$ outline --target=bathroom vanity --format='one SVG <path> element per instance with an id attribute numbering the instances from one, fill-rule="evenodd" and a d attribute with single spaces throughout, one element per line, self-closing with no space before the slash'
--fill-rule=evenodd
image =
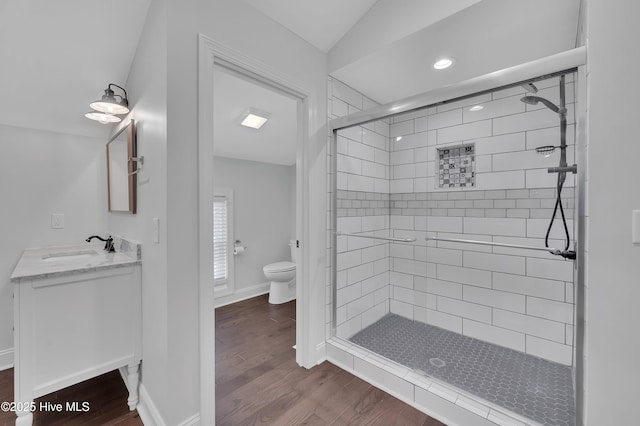
<path id="1" fill-rule="evenodd" d="M 128 404 L 132 411 L 138 403 L 138 380 L 141 357 L 141 296 L 140 245 L 126 240 L 115 239 L 116 254 L 104 252 L 102 244 L 86 244 L 75 246 L 41 248 L 25 250 L 11 277 L 14 284 L 14 341 L 15 347 L 14 396 L 18 426 L 32 424 L 33 411 L 41 411 L 33 399 L 119 368 L 127 374 Z M 61 401 L 64 410 L 83 409 L 82 401 L 77 401 L 78 405 L 67 406 L 67 401 Z"/>

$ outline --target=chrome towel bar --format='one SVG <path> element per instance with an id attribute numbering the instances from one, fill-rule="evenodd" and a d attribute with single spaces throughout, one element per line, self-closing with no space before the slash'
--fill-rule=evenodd
<path id="1" fill-rule="evenodd" d="M 415 242 L 417 238 L 401 238 L 385 237 L 381 237 L 365 235 L 358 234 L 344 233 L 338 231 L 338 232 L 334 233 L 338 236 L 349 236 L 365 238 L 380 240 L 395 242 L 404 242 L 406 243 L 411 242 Z"/>
<path id="2" fill-rule="evenodd" d="M 558 249 L 521 245 L 500 243 L 483 241 L 473 240 L 459 239 L 455 239 L 432 237 L 426 237 L 425 240 L 430 241 L 438 241 L 460 243 L 474 244 L 479 245 L 496 246 L 500 247 L 522 249 L 542 251 L 548 252 L 555 255 L 562 255 L 562 251 Z"/>

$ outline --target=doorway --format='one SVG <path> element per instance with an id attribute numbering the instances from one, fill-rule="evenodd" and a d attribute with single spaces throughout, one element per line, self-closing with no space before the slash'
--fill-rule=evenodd
<path id="1" fill-rule="evenodd" d="M 202 424 L 213 424 L 215 417 L 215 323 L 214 307 L 216 299 L 214 295 L 213 252 L 213 208 L 215 180 L 215 137 L 214 108 L 216 93 L 216 75 L 217 71 L 268 89 L 294 101 L 296 113 L 295 165 L 295 238 L 297 244 L 296 280 L 296 364 L 309 368 L 317 362 L 317 348 L 310 341 L 311 314 L 309 293 L 312 291 L 307 273 L 308 249 L 304 242 L 308 240 L 309 204 L 307 190 L 308 184 L 307 148 L 309 137 L 309 112 L 310 98 L 315 99 L 313 92 L 262 64 L 202 35 L 199 39 L 198 112 L 199 132 L 198 172 L 199 189 L 199 266 L 200 322 L 201 420 Z M 245 242 L 236 234 L 233 241 L 240 239 L 239 246 Z M 246 254 L 252 248 L 247 245 Z"/>
<path id="2" fill-rule="evenodd" d="M 296 221 L 297 164 L 298 136 L 298 99 L 277 88 L 219 64 L 214 64 L 213 118 L 214 241 L 214 293 L 216 308 L 270 292 L 272 303 L 282 303 L 295 298 L 295 280 L 288 279 L 295 273 L 293 261 L 297 254 Z M 284 274 L 290 283 L 278 282 L 279 288 L 270 289 L 270 282 L 262 270 L 285 269 L 291 270 Z M 281 296 L 274 294 L 282 289 Z"/>

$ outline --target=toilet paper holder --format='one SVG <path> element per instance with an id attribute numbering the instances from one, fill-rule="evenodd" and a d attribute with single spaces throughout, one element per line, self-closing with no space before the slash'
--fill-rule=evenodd
<path id="1" fill-rule="evenodd" d="M 241 241 L 239 240 L 235 240 L 235 242 L 233 252 L 234 255 L 238 255 L 246 251 L 247 247 L 245 246 L 240 245 L 241 243 Z"/>

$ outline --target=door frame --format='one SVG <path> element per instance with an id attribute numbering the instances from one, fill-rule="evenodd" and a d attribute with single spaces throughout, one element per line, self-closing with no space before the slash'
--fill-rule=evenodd
<path id="1" fill-rule="evenodd" d="M 289 76 L 208 37 L 199 33 L 198 40 L 198 211 L 199 292 L 200 378 L 200 412 L 201 424 L 215 424 L 215 320 L 212 259 L 213 253 L 212 233 L 213 229 L 212 207 L 213 197 L 213 134 L 214 67 L 220 66 L 232 71 L 243 77 L 268 86 L 297 100 L 297 114 L 296 193 L 296 239 L 300 242 L 296 270 L 297 281 L 296 292 L 296 362 L 307 369 L 317 364 L 317 349 L 310 339 L 313 335 L 312 324 L 311 291 L 314 280 L 309 274 L 310 237 L 309 180 L 310 161 L 308 148 L 311 138 L 309 130 L 310 107 L 316 101 L 314 91 Z"/>

